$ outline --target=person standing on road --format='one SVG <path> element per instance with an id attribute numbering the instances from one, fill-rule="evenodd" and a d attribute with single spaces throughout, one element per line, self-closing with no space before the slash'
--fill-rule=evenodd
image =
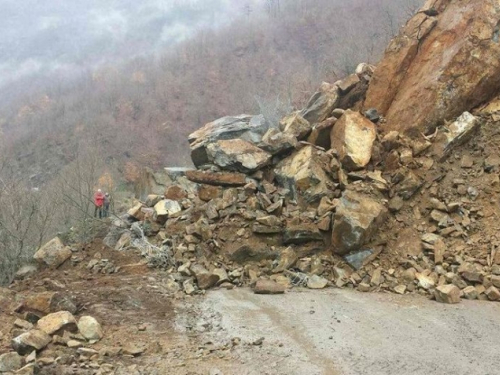
<path id="1" fill-rule="evenodd" d="M 94 203 L 95 207 L 94 216 L 95 217 L 103 218 L 103 208 L 105 196 L 102 192 L 101 189 L 97 189 L 99 190 L 94 194 Z"/>

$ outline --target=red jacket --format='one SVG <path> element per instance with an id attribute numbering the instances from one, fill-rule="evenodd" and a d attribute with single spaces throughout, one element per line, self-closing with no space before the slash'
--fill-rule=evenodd
<path id="1" fill-rule="evenodd" d="M 94 196 L 94 204 L 99 207 L 102 207 L 104 202 L 105 195 L 101 192 L 96 192 Z"/>

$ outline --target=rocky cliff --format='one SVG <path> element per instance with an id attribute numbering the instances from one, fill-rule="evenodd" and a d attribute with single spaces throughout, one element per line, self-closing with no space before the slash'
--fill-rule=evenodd
<path id="1" fill-rule="evenodd" d="M 386 117 L 385 129 L 406 132 L 416 129 L 425 132 L 431 132 L 446 121 L 451 121 L 465 111 L 469 111 L 480 104 L 489 101 L 499 94 L 500 80 L 500 4 L 495 0 L 474 0 L 465 2 L 457 0 L 429 0 L 425 5 L 406 25 L 398 37 L 391 41 L 382 60 L 377 66 L 364 103 L 365 108 L 375 108 Z"/>

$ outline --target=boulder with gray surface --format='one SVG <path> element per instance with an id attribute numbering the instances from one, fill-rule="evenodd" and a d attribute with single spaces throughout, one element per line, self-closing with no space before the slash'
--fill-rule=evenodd
<path id="1" fill-rule="evenodd" d="M 309 201 L 318 201 L 324 196 L 328 196 L 334 191 L 336 186 L 330 176 L 329 157 L 324 153 L 311 146 L 305 146 L 280 162 L 276 167 L 274 171 L 278 182 L 284 187 L 291 191 L 296 198 L 300 193 Z"/>
<path id="2" fill-rule="evenodd" d="M 311 124 L 319 123 L 325 120 L 331 116 L 332 112 L 337 106 L 340 100 L 340 95 L 338 86 L 323 82 L 320 88 L 320 91 L 316 92 L 309 100 L 305 108 L 300 113 L 301 116 Z"/>
<path id="3" fill-rule="evenodd" d="M 209 161 L 222 169 L 246 173 L 258 170 L 270 163 L 271 155 L 258 147 L 248 142 L 241 139 L 233 139 L 231 140 L 220 140 L 209 144 L 206 148 Z"/>
<path id="4" fill-rule="evenodd" d="M 348 190 L 343 194 L 334 216 L 334 224 L 332 232 L 332 241 L 333 251 L 338 254 L 345 254 L 350 252 L 359 250 L 377 231 L 381 224 L 385 221 L 388 211 L 384 205 L 378 199 Z"/>
<path id="5" fill-rule="evenodd" d="M 207 150 L 207 146 L 221 140 L 240 139 L 248 142 L 252 144 L 258 144 L 269 127 L 268 123 L 262 115 L 255 116 L 245 115 L 227 116 L 216 120 L 205 125 L 205 126 L 189 135 L 188 140 L 190 144 L 191 152 L 191 157 L 195 166 L 199 167 L 205 164 L 210 164 L 210 159 Z"/>

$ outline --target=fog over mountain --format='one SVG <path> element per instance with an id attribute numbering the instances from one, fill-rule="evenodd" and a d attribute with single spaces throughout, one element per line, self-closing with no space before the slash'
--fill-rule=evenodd
<path id="1" fill-rule="evenodd" d="M 83 68 L 91 68 L 103 62 L 110 63 L 133 57 L 158 51 L 173 44 L 184 40 L 198 30 L 205 28 L 215 28 L 229 23 L 249 9 L 256 10 L 263 7 L 265 1 L 259 0 L 246 1 L 214 0 L 78 0 L 52 0 L 48 1 L 30 0 L 2 0 L 0 7 L 0 89 L 8 83 L 40 73 L 70 74 Z"/>

